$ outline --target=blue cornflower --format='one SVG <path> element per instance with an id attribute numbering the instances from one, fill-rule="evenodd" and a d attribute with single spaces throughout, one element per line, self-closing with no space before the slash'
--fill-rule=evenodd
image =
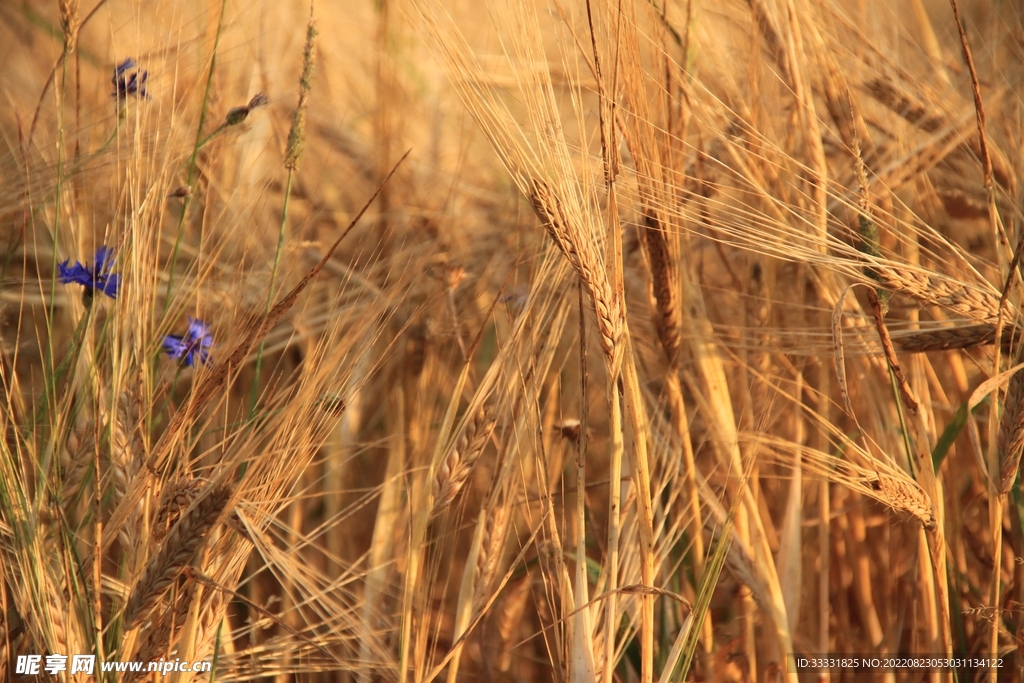
<path id="1" fill-rule="evenodd" d="M 111 298 L 116 298 L 120 280 L 118 275 L 111 272 L 114 260 L 113 250 L 104 245 L 96 251 L 94 264 L 91 268 L 79 262 L 69 267 L 69 259 L 57 265 L 60 284 L 78 283 L 85 287 L 87 297 L 91 296 L 94 290 L 98 290 Z"/>
<path id="2" fill-rule="evenodd" d="M 163 349 L 171 358 L 181 360 L 187 366 L 194 366 L 198 357 L 199 362 L 204 363 L 208 360 L 209 354 L 207 350 L 213 343 L 213 338 L 206 324 L 198 319 L 189 318 L 189 328 L 185 335 L 167 335 L 162 344 Z"/>
<path id="3" fill-rule="evenodd" d="M 129 57 L 115 67 L 115 72 L 112 80 L 115 90 L 111 95 L 119 99 L 127 99 L 128 94 L 149 99 L 145 86 L 148 77 L 148 71 L 135 72 L 127 74 L 128 70 L 136 66 L 136 62 Z"/>

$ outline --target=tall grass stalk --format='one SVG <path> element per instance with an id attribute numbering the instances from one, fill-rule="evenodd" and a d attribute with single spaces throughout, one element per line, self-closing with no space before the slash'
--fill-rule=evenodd
<path id="1" fill-rule="evenodd" d="M 284 192 L 280 227 L 270 277 L 266 309 L 269 314 L 275 293 L 276 281 L 284 244 L 287 236 L 288 212 L 294 176 L 301 158 L 306 134 L 305 127 L 307 101 L 311 89 L 314 68 L 317 31 L 311 6 L 311 14 L 306 33 L 306 39 L 303 52 L 303 66 L 299 81 L 299 99 L 293 114 L 292 124 L 289 132 L 284 164 L 287 170 L 287 177 Z M 250 420 L 255 415 L 257 403 L 259 378 L 263 359 L 264 345 L 261 341 L 257 350 L 250 408 Z"/>

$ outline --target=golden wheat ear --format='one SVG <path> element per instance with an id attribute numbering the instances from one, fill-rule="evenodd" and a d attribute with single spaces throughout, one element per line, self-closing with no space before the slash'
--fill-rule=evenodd
<path id="1" fill-rule="evenodd" d="M 200 492 L 199 498 L 171 529 L 158 552 L 147 564 L 125 604 L 124 619 L 126 630 L 132 630 L 141 623 L 194 557 L 224 511 L 233 494 L 232 488 L 225 486 L 219 486 Z"/>

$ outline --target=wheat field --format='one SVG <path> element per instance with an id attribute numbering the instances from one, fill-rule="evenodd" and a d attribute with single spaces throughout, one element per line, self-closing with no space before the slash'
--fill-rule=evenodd
<path id="1" fill-rule="evenodd" d="M 0 4 L 0 240 L 0 680 L 617 682 L 1024 681 L 1024 503 L 1018 469 L 1024 445 L 1024 189 L 1024 5 L 1018 0 L 388 0 L 246 2 L 230 0 L 22 0 Z M 48 669 L 48 657 L 80 654 L 105 662 L 210 662 L 208 673 Z M 878 658 L 880 666 L 796 666 L 799 658 Z M 917 657 L 950 663 L 906 668 L 883 662 Z M 26 655 L 42 655 L 42 670 L 24 679 Z"/>

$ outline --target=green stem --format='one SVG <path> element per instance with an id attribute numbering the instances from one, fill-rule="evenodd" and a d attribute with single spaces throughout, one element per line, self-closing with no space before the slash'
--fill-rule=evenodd
<path id="1" fill-rule="evenodd" d="M 228 127 L 228 123 L 223 123 L 215 129 L 198 143 L 197 150 L 202 148 L 210 141 L 215 137 L 221 133 Z"/>
<path id="2" fill-rule="evenodd" d="M 914 448 L 909 430 L 910 428 L 907 422 L 903 407 L 902 401 L 900 397 L 899 386 L 894 372 L 889 367 L 889 373 L 891 388 L 893 392 L 900 425 L 901 433 L 907 461 L 911 476 L 916 480 L 918 479 L 917 468 L 915 465 Z"/>
<path id="3" fill-rule="evenodd" d="M 265 313 L 269 313 L 274 301 L 274 288 L 279 267 L 285 237 L 290 198 L 294 174 L 294 169 L 289 169 L 285 189 L 281 223 L 279 229 L 277 246 L 271 274 Z M 261 340 L 258 347 L 251 393 L 249 420 L 254 418 L 258 395 L 258 385 L 265 342 Z"/>

